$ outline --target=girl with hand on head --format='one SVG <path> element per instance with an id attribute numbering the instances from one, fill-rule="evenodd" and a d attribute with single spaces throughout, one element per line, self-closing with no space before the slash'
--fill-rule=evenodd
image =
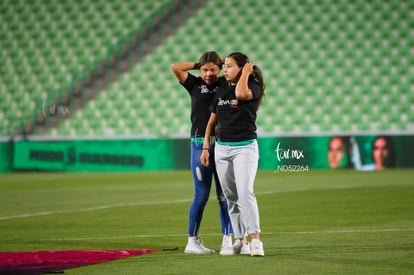
<path id="1" fill-rule="evenodd" d="M 224 74 L 228 84 L 218 90 L 214 103 L 211 108 L 211 113 L 205 133 L 203 149 L 200 160 L 203 165 L 207 166 L 211 164 L 210 151 L 210 137 L 215 134 L 216 138 L 215 155 L 215 162 L 218 176 L 228 203 L 229 212 L 236 240 L 233 249 L 233 254 L 247 254 L 253 256 L 264 256 L 263 244 L 260 240 L 260 224 L 258 204 L 253 191 L 253 187 L 258 165 L 259 158 L 256 129 L 256 116 L 265 88 L 261 71 L 258 67 L 251 63 L 245 53 L 235 52 L 225 58 Z M 250 244 L 247 238 L 250 234 L 251 239 Z"/>
<path id="2" fill-rule="evenodd" d="M 201 254 L 216 252 L 212 249 L 206 248 L 202 243 L 199 237 L 199 231 L 204 210 L 210 194 L 212 179 L 214 177 L 216 188 L 216 194 L 218 201 L 220 210 L 221 230 L 223 235 L 223 239 L 220 254 L 225 255 L 232 254 L 232 240 L 231 236 L 233 232 L 228 211 L 228 206 L 219 182 L 215 167 L 214 161 L 210 161 L 210 165 L 201 165 L 200 160 L 200 156 L 202 152 L 206 126 L 210 115 L 209 107 L 214 99 L 216 92 L 221 85 L 225 84 L 225 78 L 219 76 L 222 68 L 222 60 L 218 53 L 213 51 L 210 51 L 203 54 L 200 58 L 198 63 L 192 62 L 182 62 L 174 63 L 171 68 L 176 77 L 189 94 L 191 98 L 191 166 L 194 184 L 194 197 L 189 210 L 188 237 L 188 241 L 185 249 L 185 253 Z M 205 148 L 211 152 L 210 158 L 214 160 L 214 143 Z M 193 69 L 200 72 L 199 78 L 188 72 Z"/>

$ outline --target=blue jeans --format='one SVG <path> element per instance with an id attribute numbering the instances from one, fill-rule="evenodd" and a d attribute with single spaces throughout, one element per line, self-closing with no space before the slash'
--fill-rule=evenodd
<path id="1" fill-rule="evenodd" d="M 224 195 L 215 169 L 214 156 L 214 146 L 210 147 L 209 154 L 210 152 L 210 165 L 207 167 L 202 166 L 200 160 L 200 156 L 202 152 L 202 143 L 193 141 L 191 143 L 191 166 L 194 183 L 194 197 L 189 210 L 189 221 L 188 232 L 189 236 L 199 236 L 199 230 L 205 206 L 209 198 L 213 175 L 216 187 L 216 194 L 218 201 L 220 213 L 220 217 L 222 234 L 231 235 L 233 231 L 228 211 L 228 205 Z"/>

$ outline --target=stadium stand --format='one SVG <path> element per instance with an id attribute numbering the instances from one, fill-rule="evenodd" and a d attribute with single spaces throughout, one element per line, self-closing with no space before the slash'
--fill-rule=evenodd
<path id="1" fill-rule="evenodd" d="M 86 66 L 92 62 L 104 60 L 107 56 L 108 48 L 121 37 L 139 28 L 140 24 L 150 16 L 151 12 L 169 3 L 169 0 L 157 1 L 80 1 L 76 0 L 60 1 L 46 1 L 42 0 L 26 1 L 10 1 L 6 0 L 0 2 L 1 18 L 1 43 L 2 65 L 1 69 L 2 81 L 0 95 L 2 99 L 2 108 L 0 112 L 2 135 L 14 132 L 20 125 L 20 120 L 27 120 L 40 111 L 44 98 L 55 96 L 62 90 L 68 89 L 75 76 L 83 72 Z"/>
<path id="2" fill-rule="evenodd" d="M 170 71 L 170 63 L 185 60 L 195 61 L 202 52 L 215 49 L 224 56 L 233 51 L 244 51 L 263 71 L 266 83 L 266 95 L 259 114 L 258 123 L 261 134 L 348 132 L 414 132 L 414 2 L 407 0 L 368 1 L 360 0 L 305 1 L 237 0 L 223 1 L 208 1 L 179 27 L 166 35 L 162 43 L 93 99 L 89 100 L 82 109 L 75 110 L 56 127 L 51 127 L 47 135 L 141 135 L 146 136 L 189 135 L 189 99 Z M 148 11 L 159 7 L 156 1 L 138 1 L 142 8 L 135 7 L 136 1 L 38 1 L 28 7 L 24 1 L 3 1 L 1 5 L 2 13 L 2 54 L 5 66 L 1 88 L 1 117 L 3 129 L 9 127 L 12 121 L 30 117 L 37 103 L 49 91 L 67 87 L 71 80 L 71 74 L 81 71 L 85 63 L 106 58 L 106 50 L 113 42 L 137 26 Z"/>

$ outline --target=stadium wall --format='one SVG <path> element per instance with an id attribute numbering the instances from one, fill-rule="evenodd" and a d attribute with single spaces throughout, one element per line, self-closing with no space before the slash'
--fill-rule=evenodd
<path id="1" fill-rule="evenodd" d="M 0 173 L 8 172 L 12 170 L 12 166 L 11 168 L 12 162 L 12 142 L 4 141 L 0 141 Z"/>
<path id="2" fill-rule="evenodd" d="M 21 139 L 0 142 L 0 172 L 21 171 L 54 171 L 77 172 L 129 171 L 153 171 L 190 169 L 190 147 L 189 140 L 185 138 L 166 139 L 154 138 L 145 139 L 83 139 L 61 140 L 29 140 Z M 259 169 L 263 170 L 286 171 L 307 171 L 313 169 L 329 169 L 352 168 L 360 170 L 376 170 L 375 159 L 382 158 L 385 166 L 399 168 L 414 167 L 414 135 L 377 136 L 373 135 L 341 136 L 303 136 L 263 137 L 258 139 L 260 153 Z M 382 145 L 375 145 L 375 141 L 383 137 Z M 374 149 L 377 153 L 375 157 Z"/>

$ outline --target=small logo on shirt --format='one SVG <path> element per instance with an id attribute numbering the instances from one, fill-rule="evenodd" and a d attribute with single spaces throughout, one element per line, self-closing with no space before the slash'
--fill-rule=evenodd
<path id="1" fill-rule="evenodd" d="M 231 100 L 229 99 L 224 100 L 220 98 L 219 97 L 218 105 L 220 106 L 229 105 L 231 109 L 232 108 L 238 108 L 238 100 L 236 99 Z"/>
<path id="2" fill-rule="evenodd" d="M 215 88 L 211 90 L 212 89 L 209 89 L 207 85 L 204 84 L 199 87 L 201 92 L 201 94 L 208 94 L 215 93 L 218 87 L 215 87 Z"/>

